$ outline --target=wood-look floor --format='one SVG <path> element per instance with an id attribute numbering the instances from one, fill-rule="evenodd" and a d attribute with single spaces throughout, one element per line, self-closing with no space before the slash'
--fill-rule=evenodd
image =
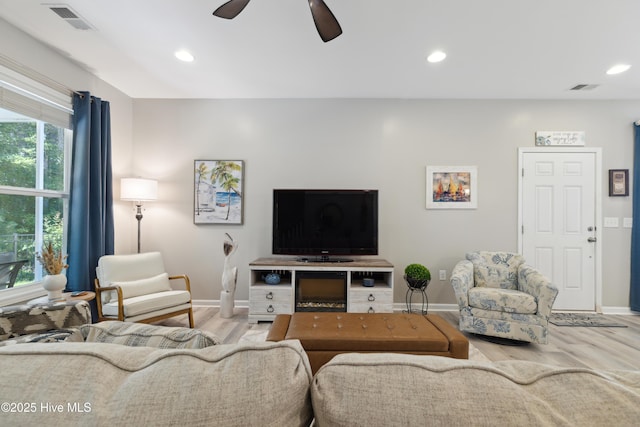
<path id="1" fill-rule="evenodd" d="M 559 366 L 582 367 L 613 370 L 622 369 L 640 370 L 640 316 L 624 315 L 607 315 L 606 317 L 628 326 L 624 327 L 561 327 L 550 324 L 550 333 L 549 344 L 545 345 L 530 344 L 522 346 L 510 346 L 491 343 L 471 334 L 465 334 L 473 345 L 491 361 L 508 360 L 527 360 Z M 272 323 L 266 322 L 255 324 L 248 324 L 248 310 L 244 308 L 235 308 L 233 319 L 220 318 L 217 307 L 195 307 L 194 312 L 196 328 L 213 332 L 225 343 L 236 343 L 247 330 L 268 330 Z M 179 316 L 159 323 L 168 326 L 188 326 L 187 316 Z M 431 313 L 439 315 L 457 327 L 458 312 L 439 311 Z"/>

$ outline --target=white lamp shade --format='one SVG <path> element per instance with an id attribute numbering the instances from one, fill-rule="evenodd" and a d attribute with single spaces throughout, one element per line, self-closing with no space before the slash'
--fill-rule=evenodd
<path id="1" fill-rule="evenodd" d="M 157 200 L 157 181 L 149 179 L 137 178 L 122 178 L 121 180 L 120 199 L 126 201 L 148 201 Z"/>

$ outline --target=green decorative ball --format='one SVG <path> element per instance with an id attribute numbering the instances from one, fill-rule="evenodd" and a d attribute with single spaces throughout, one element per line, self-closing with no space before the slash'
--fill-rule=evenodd
<path id="1" fill-rule="evenodd" d="M 419 280 L 428 281 L 432 278 L 429 269 L 422 265 L 414 263 L 409 265 L 405 268 L 404 272 L 407 278 Z"/>

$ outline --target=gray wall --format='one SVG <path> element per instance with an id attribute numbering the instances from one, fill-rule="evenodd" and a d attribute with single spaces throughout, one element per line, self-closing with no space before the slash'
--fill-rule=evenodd
<path id="1" fill-rule="evenodd" d="M 143 223 L 143 250 L 162 250 L 172 270 L 186 271 L 192 276 L 195 299 L 215 300 L 219 299 L 223 236 L 226 231 L 240 242 L 232 262 L 240 267 L 237 300 L 248 299 L 248 262 L 258 257 L 271 255 L 271 193 L 273 188 L 374 188 L 380 190 L 380 256 L 396 265 L 395 303 L 403 302 L 406 288 L 401 278 L 404 266 L 412 262 L 424 263 L 435 273 L 442 268 L 449 272 L 468 250 L 517 250 L 517 148 L 533 146 L 535 130 L 585 130 L 588 146 L 603 148 L 603 216 L 631 217 L 631 198 L 608 198 L 607 169 L 632 167 L 633 122 L 640 113 L 640 102 L 588 101 L 392 100 L 343 100 L 134 100 L 133 170 L 139 175 L 160 180 L 160 201 L 148 204 Z M 245 222 L 243 226 L 193 225 L 193 159 L 240 159 L 245 161 Z M 425 210 L 425 170 L 427 165 L 474 165 L 478 166 L 479 200 L 477 210 Z M 628 307 L 630 229 L 603 229 L 603 305 L 607 307 Z M 450 304 L 455 302 L 449 282 L 434 279 L 428 289 L 430 303 Z M 131 222 L 118 228 L 118 235 L 136 233 Z"/>
<path id="2" fill-rule="evenodd" d="M 67 57 L 51 49 L 24 33 L 0 18 L 0 49 L 0 53 L 18 63 L 76 91 L 87 91 L 110 102 L 111 106 L 112 134 L 113 145 L 112 156 L 114 176 L 130 176 L 132 167 L 132 99 L 126 95 L 85 70 Z M 128 250 L 135 242 L 135 236 L 127 233 L 122 233 L 119 240 L 116 244 L 116 250 Z M 116 217 L 121 212 L 129 214 L 130 206 L 118 205 L 115 208 Z"/>
<path id="3" fill-rule="evenodd" d="M 405 286 L 401 279 L 403 266 L 411 262 L 425 263 L 434 273 L 443 268 L 449 272 L 466 251 L 478 249 L 517 250 L 517 147 L 533 147 L 535 130 L 585 130 L 588 146 L 603 148 L 603 216 L 631 217 L 631 198 L 607 198 L 607 169 L 632 168 L 633 140 L 632 122 L 640 118 L 640 101 L 586 101 L 398 100 L 133 100 L 68 59 L 0 20 L 0 39 L 12 42 L 0 44 L 1 53 L 76 90 L 88 90 L 112 103 L 114 194 L 119 195 L 119 177 L 140 175 L 160 180 L 160 201 L 147 204 L 142 225 L 143 250 L 162 250 L 170 272 L 186 272 L 192 277 L 195 300 L 218 300 L 220 289 L 223 233 L 228 232 L 241 244 L 231 260 L 240 268 L 237 300 L 248 299 L 248 263 L 255 258 L 271 254 L 271 190 L 276 187 L 375 188 L 380 190 L 380 255 L 396 265 L 396 303 L 403 303 Z M 192 219 L 192 164 L 195 158 L 245 160 L 245 223 L 241 226 L 194 226 Z M 478 210 L 441 211 L 425 210 L 425 167 L 429 165 L 478 165 L 479 201 Z M 603 229 L 603 306 L 608 307 L 628 307 L 630 229 Z M 116 253 L 136 252 L 136 222 L 131 204 L 115 201 Z M 445 304 L 455 302 L 449 283 L 434 279 L 429 287 L 430 302 Z"/>

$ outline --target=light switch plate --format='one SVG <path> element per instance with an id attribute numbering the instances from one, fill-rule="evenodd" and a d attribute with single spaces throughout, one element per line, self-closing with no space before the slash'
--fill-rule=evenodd
<path id="1" fill-rule="evenodd" d="M 632 228 L 633 220 L 633 218 L 626 217 L 624 218 L 623 219 L 623 227 L 626 228 Z"/>
<path id="2" fill-rule="evenodd" d="M 619 218 L 615 217 L 605 217 L 604 220 L 604 227 L 607 228 L 615 228 L 619 227 Z"/>

